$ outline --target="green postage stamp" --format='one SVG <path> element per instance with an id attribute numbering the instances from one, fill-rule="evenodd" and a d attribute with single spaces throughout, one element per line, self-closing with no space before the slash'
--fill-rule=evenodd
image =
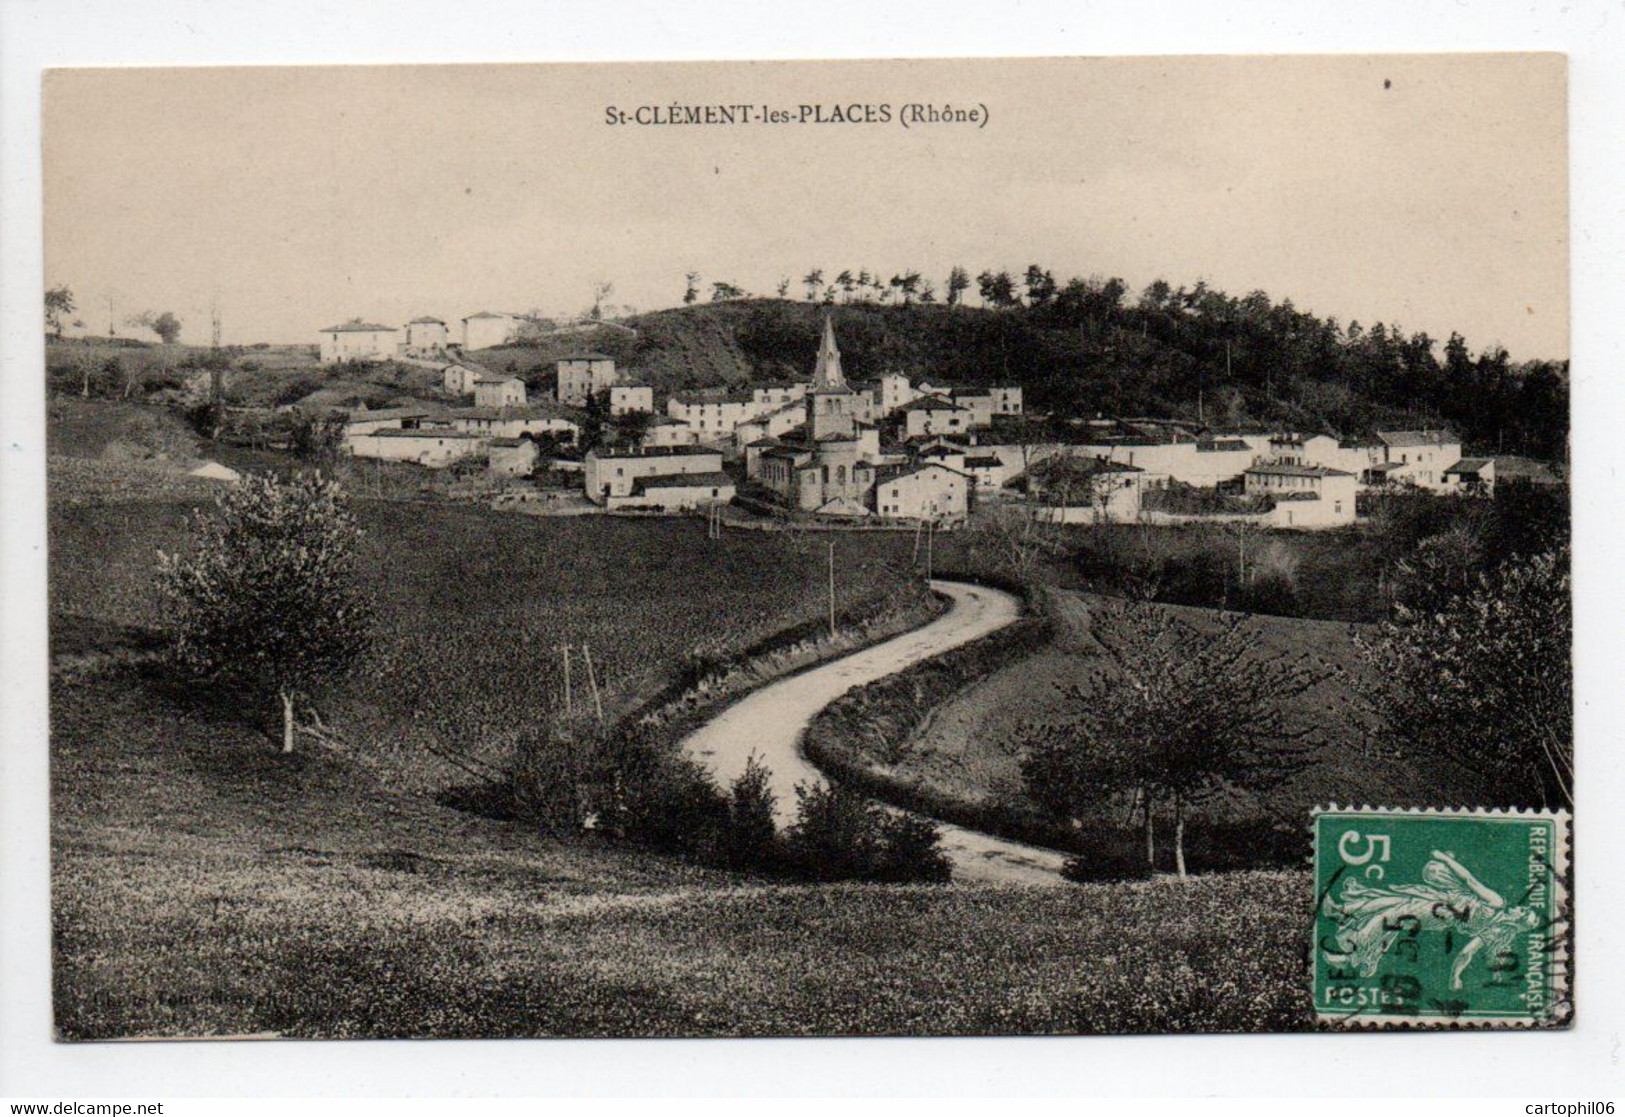
<path id="1" fill-rule="evenodd" d="M 1568 890 L 1569 817 L 1563 812 L 1393 810 L 1327 808 L 1314 814 L 1316 908 L 1312 951 L 1315 1009 L 1320 1021 L 1349 1026 L 1562 1026 L 1571 1018 Z"/>

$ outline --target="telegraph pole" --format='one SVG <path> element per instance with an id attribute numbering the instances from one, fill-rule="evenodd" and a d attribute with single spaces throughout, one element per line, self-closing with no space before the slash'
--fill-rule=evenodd
<path id="1" fill-rule="evenodd" d="M 561 645 L 560 649 L 563 660 L 563 671 L 564 693 L 567 719 L 573 716 L 573 706 L 571 684 L 571 671 L 569 645 Z"/>

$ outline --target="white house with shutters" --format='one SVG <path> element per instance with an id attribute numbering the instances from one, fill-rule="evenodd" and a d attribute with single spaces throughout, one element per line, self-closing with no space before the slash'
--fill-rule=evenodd
<path id="1" fill-rule="evenodd" d="M 372 361 L 383 360 L 396 356 L 398 331 L 393 327 L 364 321 L 358 318 L 320 330 L 320 358 L 323 363 L 337 363 L 347 361 Z"/>

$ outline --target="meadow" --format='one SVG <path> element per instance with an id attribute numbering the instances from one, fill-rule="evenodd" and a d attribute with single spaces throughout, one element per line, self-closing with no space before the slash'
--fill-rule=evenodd
<path id="1" fill-rule="evenodd" d="M 176 708 L 117 679 L 58 683 L 54 711 L 53 809 L 57 1031 L 68 1041 L 129 1036 L 466 1037 L 590 1035 L 937 1034 L 1297 1029 L 1311 1026 L 1303 959 L 1311 902 L 1307 873 L 1249 873 L 1132 885 L 1057 888 L 767 884 L 584 838 L 557 842 L 519 824 L 490 821 L 382 787 L 343 755 L 314 749 L 282 759 L 241 728 Z"/>
<path id="2" fill-rule="evenodd" d="M 1100 626 L 1112 623 L 1108 598 L 1051 588 L 1033 598 L 1037 611 L 1025 624 L 1047 624 L 1047 638 L 979 656 L 976 644 L 844 696 L 820 715 L 809 732 L 807 748 L 822 766 L 885 800 L 968 826 L 1081 854 L 1107 879 L 1109 859 L 1121 854 L 1143 868 L 1130 852 L 1144 842 L 1127 824 L 1128 798 L 1110 795 L 1075 819 L 1056 817 L 1041 806 L 1024 780 L 1022 766 L 1043 726 L 1067 724 L 1093 692 Z M 1442 759 L 1400 758 L 1376 742 L 1372 714 L 1359 697 L 1371 667 L 1356 648 L 1360 625 L 1255 615 L 1242 621 L 1250 657 L 1291 661 L 1323 677 L 1310 690 L 1282 701 L 1288 732 L 1299 734 L 1305 751 L 1285 780 L 1257 789 L 1227 788 L 1193 805 L 1187 850 L 1193 871 L 1204 872 L 1301 864 L 1301 836 L 1315 807 L 1331 803 L 1367 803 L 1391 806 L 1447 806 L 1483 800 L 1485 781 Z M 1147 603 L 1199 633 L 1219 631 L 1227 618 L 1211 609 Z M 1165 839 L 1158 852 L 1158 869 L 1172 868 L 1172 851 Z M 1173 819 L 1158 819 L 1166 837 Z"/>
<path id="3" fill-rule="evenodd" d="M 62 1039 L 271 1034 L 315 1037 L 1057 1032 L 1292 1029 L 1312 1026 L 1301 960 L 1311 898 L 1303 872 L 1260 872 L 1131 885 L 1054 888 L 783 884 L 712 870 L 585 834 L 559 839 L 532 825 L 452 809 L 447 793 L 499 770 L 525 725 L 558 717 L 563 693 L 558 644 L 589 645 L 609 720 L 656 700 L 676 682 L 823 617 L 824 541 L 738 532 L 710 541 L 697 520 L 540 519 L 444 504 L 359 500 L 364 562 L 378 600 L 378 648 L 364 671 L 317 703 L 337 737 L 279 756 L 266 733 L 274 714 L 174 687 L 159 664 L 164 619 L 151 584 L 156 550 L 184 546 L 186 518 L 205 501 L 155 465 L 124 469 L 117 493 L 71 492 L 73 463 L 110 467 L 101 450 L 146 420 L 67 414 L 52 430 L 52 787 L 56 1018 Z M 850 621 L 907 599 L 910 538 L 879 533 L 836 539 L 842 617 Z M 575 660 L 578 716 L 587 695 Z"/>

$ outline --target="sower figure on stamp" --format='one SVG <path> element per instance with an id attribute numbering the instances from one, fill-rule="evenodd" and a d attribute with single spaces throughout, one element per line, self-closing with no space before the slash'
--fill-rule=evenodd
<path id="1" fill-rule="evenodd" d="M 1372 886 L 1351 878 L 1346 881 L 1336 907 L 1344 930 L 1338 934 L 1339 961 L 1355 966 L 1364 977 L 1374 975 L 1383 957 L 1402 939 L 1414 939 L 1421 930 L 1457 930 L 1469 938 L 1452 965 L 1451 989 L 1462 989 L 1464 973 L 1487 946 L 1493 959 L 1508 952 L 1520 932 L 1532 930 L 1540 925 L 1538 913 L 1525 906 L 1509 906 L 1500 894 L 1482 883 L 1450 853 L 1434 850 L 1422 869 L 1422 883 Z"/>

